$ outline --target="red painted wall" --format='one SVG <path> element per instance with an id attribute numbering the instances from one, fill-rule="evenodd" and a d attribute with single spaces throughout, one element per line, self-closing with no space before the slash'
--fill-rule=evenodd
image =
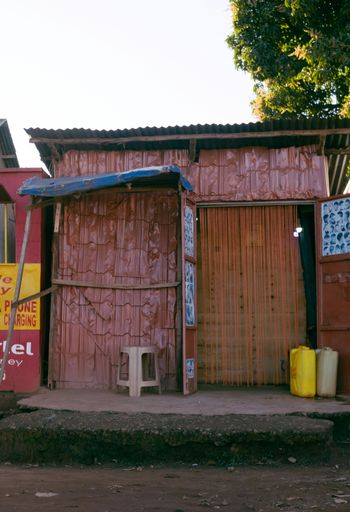
<path id="1" fill-rule="evenodd" d="M 40 387 L 41 347 L 41 333 L 40 328 L 36 330 L 15 330 L 12 341 L 12 346 L 5 372 L 6 377 L 0 386 L 0 390 L 19 392 L 23 393 L 36 391 Z M 43 170 L 38 168 L 31 169 L 15 168 L 0 168 L 0 184 L 4 187 L 15 203 L 16 207 L 16 262 L 19 262 L 24 232 L 26 216 L 26 207 L 30 202 L 30 198 L 26 196 L 21 196 L 16 193 L 23 181 L 34 176 L 45 177 Z M 25 263 L 42 263 L 42 214 L 41 209 L 35 209 L 33 213 L 29 240 L 27 248 Z M 7 331 L 0 331 L 0 361 L 2 357 Z"/>
<path id="2" fill-rule="evenodd" d="M 8 168 L 4 169 L 0 168 L 0 183 L 6 190 L 16 204 L 16 259 L 17 263 L 19 260 L 24 232 L 26 213 L 25 207 L 31 202 L 29 196 L 21 196 L 16 193 L 18 189 L 25 180 L 35 176 L 44 178 L 45 174 L 42 169 L 36 168 L 31 169 L 15 168 Z M 26 263 L 41 263 L 41 209 L 37 209 L 33 211 L 30 236 L 27 250 Z"/>

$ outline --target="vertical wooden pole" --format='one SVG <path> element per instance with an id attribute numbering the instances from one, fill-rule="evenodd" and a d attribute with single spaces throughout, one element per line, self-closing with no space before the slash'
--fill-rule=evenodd
<path id="1" fill-rule="evenodd" d="M 56 300 L 56 294 L 52 294 L 51 296 L 49 328 L 50 328 L 49 336 L 48 359 L 48 385 L 49 389 L 53 389 L 55 385 L 53 377 L 53 368 L 54 346 L 54 332 Z M 56 275 L 58 266 L 58 240 L 62 207 L 60 202 L 56 204 L 54 215 L 54 230 L 52 242 L 52 254 L 51 277 L 51 281 L 57 277 Z"/>
<path id="2" fill-rule="evenodd" d="M 6 203 L 4 205 L 4 262 L 5 264 L 8 263 L 8 207 Z"/>
<path id="3" fill-rule="evenodd" d="M 177 387 L 178 391 L 183 391 L 183 345 L 182 341 L 183 337 L 183 318 L 182 275 L 182 218 L 181 197 L 182 191 L 179 185 L 178 194 L 178 212 L 177 235 L 177 268 L 176 279 L 179 283 L 176 292 L 176 356 L 177 378 Z"/>
<path id="4" fill-rule="evenodd" d="M 17 304 L 20 294 L 25 260 L 26 252 L 29 236 L 30 227 L 31 223 L 32 209 L 28 208 L 27 212 L 24 235 L 22 245 L 20 258 L 15 288 L 14 295 L 11 306 L 11 310 L 9 326 L 6 342 L 6 346 L 4 352 L 0 370 L 0 383 L 2 382 L 4 377 L 5 369 L 10 351 L 16 316 L 18 304 Z"/>

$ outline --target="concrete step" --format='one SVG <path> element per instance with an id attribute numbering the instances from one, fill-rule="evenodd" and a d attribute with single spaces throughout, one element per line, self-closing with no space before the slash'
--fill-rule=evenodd
<path id="1" fill-rule="evenodd" d="M 333 444 L 333 422 L 325 419 L 283 415 L 228 415 L 214 416 L 136 413 L 80 412 L 43 409 L 5 417 L 0 422 L 0 461 L 16 463 L 95 464 L 135 465 L 165 463 L 190 463 L 228 465 L 241 463 L 254 464 L 271 464 L 285 462 L 290 458 L 300 463 L 326 462 L 329 458 Z"/>

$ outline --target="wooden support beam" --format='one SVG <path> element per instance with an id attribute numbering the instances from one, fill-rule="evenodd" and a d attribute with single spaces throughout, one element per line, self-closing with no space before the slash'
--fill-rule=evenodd
<path id="1" fill-rule="evenodd" d="M 53 389 L 55 384 L 54 377 L 54 344 L 55 328 L 54 321 L 55 323 L 56 306 L 57 298 L 55 293 L 51 298 L 50 309 L 49 331 L 48 348 L 48 385 L 49 389 Z M 57 275 L 57 271 L 59 256 L 58 249 L 59 251 L 58 237 L 58 233 L 53 234 L 52 246 L 51 281 L 51 286 L 57 286 L 52 283 L 53 279 Z"/>
<path id="2" fill-rule="evenodd" d="M 62 203 L 61 202 L 57 202 L 55 209 L 54 222 L 54 233 L 58 233 L 59 232 L 60 222 L 61 217 Z"/>
<path id="3" fill-rule="evenodd" d="M 4 160 L 9 159 L 16 159 L 17 157 L 17 155 L 16 154 L 12 154 L 4 155 L 0 154 L 0 158 Z"/>
<path id="4" fill-rule="evenodd" d="M 50 143 L 49 145 L 51 153 L 52 156 L 54 160 L 58 162 L 61 158 L 61 156 L 57 148 L 54 143 Z"/>
<path id="5" fill-rule="evenodd" d="M 52 279 L 52 283 L 56 285 L 63 286 L 83 287 L 90 288 L 112 289 L 131 290 L 139 290 L 158 289 L 171 288 L 179 286 L 180 282 L 177 281 L 168 283 L 147 284 L 143 285 L 133 284 L 123 284 L 111 283 L 107 284 L 103 283 L 90 282 L 78 281 L 66 279 Z"/>
<path id="6" fill-rule="evenodd" d="M 94 190 L 90 190 L 70 195 L 64 196 L 59 196 L 52 198 L 46 199 L 44 196 L 42 199 L 37 196 L 36 198 L 36 202 L 27 205 L 26 210 L 30 209 L 43 208 L 54 205 L 60 202 L 64 203 L 64 201 L 72 199 L 79 200 L 87 195 L 93 194 L 120 193 L 142 193 L 146 192 L 149 193 L 151 187 L 136 187 L 129 189 L 124 185 L 118 185 L 112 187 Z M 167 195 L 176 194 L 178 190 L 174 190 L 174 187 L 166 183 L 162 186 L 152 187 L 152 193 L 164 193 L 166 190 Z"/>
<path id="7" fill-rule="evenodd" d="M 317 153 L 319 156 L 323 156 L 324 154 L 325 145 L 326 141 L 326 137 L 325 135 L 321 135 L 320 138 L 319 147 L 318 145 Z"/>
<path id="8" fill-rule="evenodd" d="M 189 163 L 190 165 L 194 163 L 196 158 L 197 142 L 197 140 L 195 139 L 191 139 L 189 143 Z"/>
<path id="9" fill-rule="evenodd" d="M 326 148 L 325 150 L 325 154 L 328 155 L 350 155 L 350 146 L 347 146 L 343 148 Z"/>
<path id="10" fill-rule="evenodd" d="M 331 135 L 350 134 L 350 128 L 328 128 L 324 129 L 312 129 L 290 130 L 256 131 L 249 131 L 229 133 L 201 133 L 197 134 L 191 133 L 182 134 L 162 135 L 133 136 L 123 137 L 86 137 L 67 138 L 31 137 L 30 142 L 37 143 L 68 145 L 79 144 L 95 144 L 99 145 L 122 144 L 130 142 L 152 142 L 184 140 L 201 140 L 208 139 L 212 140 L 217 139 L 247 139 L 300 136 L 300 137 L 313 136 L 317 137 Z"/>
<path id="11" fill-rule="evenodd" d="M 62 201 L 62 198 L 56 198 L 44 199 L 46 198 L 39 200 L 36 196 L 36 201 L 26 206 L 26 210 L 32 210 L 38 208 L 45 208 L 45 207 L 54 205 L 58 200 Z"/>
<path id="12" fill-rule="evenodd" d="M 182 294 L 183 290 L 183 286 L 178 286 L 176 292 L 176 343 L 175 347 L 176 359 L 176 381 L 177 391 L 183 391 L 183 368 L 182 364 L 183 356 L 182 350 L 183 350 L 182 342 L 183 338 L 182 326 L 183 324 L 182 320 L 183 316 L 183 298 Z M 182 196 L 181 190 L 179 188 L 178 203 L 178 212 L 179 212 L 177 224 L 177 256 L 176 277 L 179 283 L 182 284 L 183 275 L 182 274 L 182 220 L 181 216 L 182 210 L 181 208 Z"/>
<path id="13" fill-rule="evenodd" d="M 41 298 L 51 293 L 52 293 L 58 289 L 58 286 L 54 285 L 42 291 L 32 295 L 26 297 L 19 300 L 15 302 L 16 301 L 11 302 L 16 306 L 18 306 L 25 303 L 29 301 L 35 300 L 39 298 Z"/>

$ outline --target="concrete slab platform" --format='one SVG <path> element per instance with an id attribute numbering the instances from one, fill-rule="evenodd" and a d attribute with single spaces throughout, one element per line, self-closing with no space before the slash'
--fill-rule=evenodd
<path id="1" fill-rule="evenodd" d="M 328 461 L 337 443 L 350 440 L 350 400 L 345 396 L 343 400 L 331 399 L 308 399 L 292 396 L 287 388 L 265 387 L 261 388 L 205 388 L 194 394 L 186 397 L 178 393 L 167 393 L 159 395 L 155 392 L 144 392 L 140 398 L 130 398 L 126 392 L 87 390 L 54 390 L 42 389 L 38 393 L 20 400 L 18 404 L 22 410 L 0 421 L 0 461 L 71 464 L 76 463 L 93 464 L 97 462 L 111 464 L 169 463 L 189 461 L 207 464 L 257 463 L 264 464 L 287 462 L 291 457 L 301 463 Z"/>
<path id="2" fill-rule="evenodd" d="M 251 415 L 302 414 L 308 415 L 313 414 L 328 415 L 350 413 L 350 397 L 345 397 L 341 400 L 337 399 L 303 398 L 292 396 L 287 388 L 273 386 L 257 388 L 233 388 L 203 389 L 192 395 L 184 396 L 180 393 L 167 393 L 160 395 L 150 392 L 146 392 L 139 398 L 129 397 L 126 392 L 121 392 L 90 390 L 50 390 L 43 388 L 38 393 L 17 402 L 22 408 L 37 408 L 86 412 L 108 412 L 194 415 L 212 416 L 238 414 Z"/>
<path id="3" fill-rule="evenodd" d="M 326 419 L 313 419 L 303 416 L 269 415 L 229 415 L 209 416 L 197 415 L 97 412 L 84 412 L 42 409 L 13 415 L 0 420 L 0 462 L 75 464 L 104 464 L 131 465 L 162 463 L 181 463 L 185 462 L 221 465 L 244 463 L 271 464 L 281 462 L 287 463 L 291 456 L 300 463 L 326 462 L 330 456 L 333 439 L 333 422 Z"/>

